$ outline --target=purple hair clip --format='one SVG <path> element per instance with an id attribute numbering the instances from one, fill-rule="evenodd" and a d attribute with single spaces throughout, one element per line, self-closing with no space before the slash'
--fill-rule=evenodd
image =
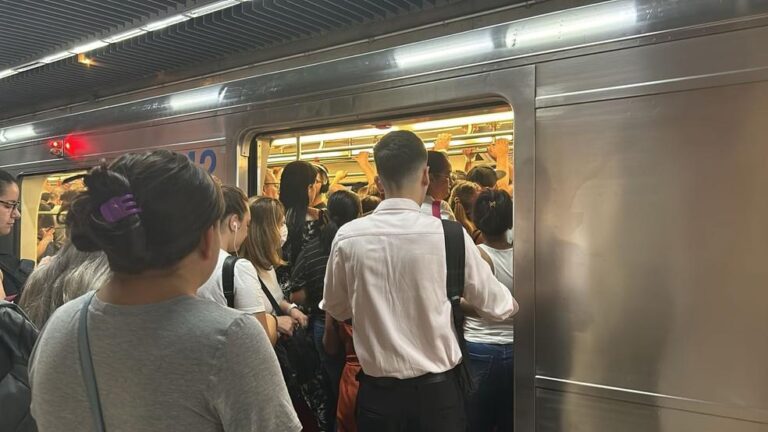
<path id="1" fill-rule="evenodd" d="M 100 206 L 100 210 L 101 214 L 106 221 L 110 223 L 115 223 L 127 217 L 141 212 L 141 210 L 134 199 L 133 194 L 125 194 L 125 195 L 114 197 L 104 203 Z"/>

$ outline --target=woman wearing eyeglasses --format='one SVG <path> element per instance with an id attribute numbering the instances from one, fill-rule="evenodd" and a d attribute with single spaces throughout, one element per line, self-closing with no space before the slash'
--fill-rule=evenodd
<path id="1" fill-rule="evenodd" d="M 28 360 L 37 336 L 37 330 L 32 323 L 28 321 L 17 306 L 4 301 L 7 295 L 14 297 L 19 293 L 27 275 L 20 271 L 19 258 L 9 254 L 0 253 L 0 329 L 0 393 L 0 431 L 29 432 L 36 431 L 35 423 L 30 414 L 31 395 L 27 373 Z M 0 237 L 10 234 L 16 221 L 20 217 L 19 208 L 19 189 L 14 177 L 6 171 L 0 170 Z"/>
<path id="2" fill-rule="evenodd" d="M 11 174 L 3 170 L 0 170 L 0 236 L 4 236 L 10 234 L 13 229 L 15 222 L 20 218 L 19 205 L 19 189 L 15 179 Z M 11 287 L 10 275 L 6 281 L 7 270 L 5 265 L 2 265 L 2 271 L 0 274 L 0 301 L 10 295 L 16 295 L 16 288 Z"/>

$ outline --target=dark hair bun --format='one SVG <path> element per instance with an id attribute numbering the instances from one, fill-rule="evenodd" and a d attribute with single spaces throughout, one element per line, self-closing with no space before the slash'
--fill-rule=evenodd
<path id="1" fill-rule="evenodd" d="M 199 242 L 202 233 L 218 220 L 223 210 L 223 203 L 220 189 L 208 175 L 182 155 L 162 150 L 153 152 L 123 155 L 109 166 L 104 163 L 92 169 L 83 179 L 87 189 L 74 199 L 66 219 L 71 235 L 72 242 L 78 250 L 91 252 L 102 251 L 106 253 L 112 270 L 121 273 L 140 273 L 146 270 L 169 267 L 190 253 Z M 101 214 L 101 205 L 112 199 L 131 193 L 142 212 L 128 215 L 116 221 L 109 221 Z"/>
<path id="2" fill-rule="evenodd" d="M 145 235 L 139 214 L 130 215 L 121 220 L 114 222 L 108 222 L 100 212 L 101 205 L 113 198 L 122 196 L 131 192 L 129 181 L 124 175 L 110 169 L 104 161 L 98 166 L 92 169 L 84 178 L 84 183 L 87 189 L 74 200 L 67 216 L 67 221 L 70 227 L 73 244 L 80 250 L 89 252 L 100 251 L 111 252 L 116 257 L 117 248 L 126 249 L 127 254 L 122 252 L 119 254 L 131 256 L 128 261 L 119 265 L 122 271 L 132 274 L 145 266 L 142 258 L 147 257 Z"/>
<path id="3" fill-rule="evenodd" d="M 473 209 L 473 220 L 480 231 L 485 235 L 497 236 L 503 234 L 513 226 L 513 202 L 510 196 L 506 191 L 500 190 L 485 190 L 478 196 Z"/>

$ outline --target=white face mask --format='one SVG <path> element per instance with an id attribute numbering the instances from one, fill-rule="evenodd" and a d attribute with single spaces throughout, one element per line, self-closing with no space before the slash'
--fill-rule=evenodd
<path id="1" fill-rule="evenodd" d="M 281 243 L 281 247 L 286 243 L 288 236 L 288 230 L 287 225 L 283 224 L 280 229 Z"/>

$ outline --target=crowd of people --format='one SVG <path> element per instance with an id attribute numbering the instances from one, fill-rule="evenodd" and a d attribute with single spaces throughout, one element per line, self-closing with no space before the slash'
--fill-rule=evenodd
<path id="1" fill-rule="evenodd" d="M 96 167 L 84 177 L 85 189 L 68 200 L 62 245 L 14 291 L 20 293 L 17 306 L 2 301 L 0 320 L 26 336 L 26 346 L 16 343 L 14 355 L 1 360 L 0 380 L 21 368 L 30 372 L 12 376 L 28 391 L 5 392 L 0 384 L 0 404 L 19 411 L 0 420 L 0 429 L 26 431 L 94 430 L 281 431 L 504 431 L 512 429 L 513 316 L 519 308 L 512 295 L 512 197 L 498 185 L 504 174 L 484 166 L 474 167 L 458 182 L 445 151 L 428 151 L 415 133 L 397 130 L 384 136 L 373 149 L 374 169 L 365 153 L 358 159 L 370 183 L 353 193 L 322 166 L 303 161 L 290 162 L 278 176 L 267 171 L 259 196 L 249 198 L 240 188 L 221 184 L 183 156 L 163 150 L 127 155 Z M 14 178 L 0 170 L 0 235 L 8 235 L 19 218 L 19 189 Z M 13 276 L 3 268 L 3 284 Z"/>

